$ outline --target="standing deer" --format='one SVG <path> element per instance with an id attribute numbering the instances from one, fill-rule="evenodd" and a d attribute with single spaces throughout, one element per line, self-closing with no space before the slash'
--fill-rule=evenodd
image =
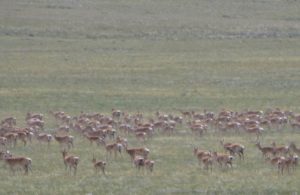
<path id="1" fill-rule="evenodd" d="M 67 151 L 65 150 L 63 150 L 62 153 L 63 159 L 65 166 L 65 167 L 67 171 L 68 167 L 71 172 L 73 167 L 74 171 L 74 175 L 76 175 L 77 169 L 77 167 L 79 163 L 79 157 L 72 155 L 68 155 Z"/>
<path id="2" fill-rule="evenodd" d="M 93 163 L 96 174 L 97 173 L 98 173 L 100 169 L 104 175 L 106 175 L 105 172 L 106 162 L 104 161 L 97 161 L 95 157 L 94 156 L 93 154 L 92 164 Z"/>

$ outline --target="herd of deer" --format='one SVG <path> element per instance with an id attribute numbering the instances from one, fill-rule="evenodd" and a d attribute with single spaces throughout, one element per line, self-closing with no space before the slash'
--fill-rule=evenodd
<path id="1" fill-rule="evenodd" d="M 267 160 L 278 167 L 278 173 L 283 174 L 284 170 L 289 171 L 297 165 L 300 149 L 293 143 L 287 146 L 276 147 L 275 141 L 270 147 L 262 147 L 259 142 L 261 136 L 265 129 L 275 129 L 278 131 L 283 130 L 285 126 L 289 124 L 293 130 L 300 129 L 300 115 L 294 113 L 290 111 L 283 111 L 277 108 L 273 110 L 236 112 L 223 110 L 217 114 L 205 110 L 201 113 L 197 113 L 193 111 L 181 111 L 181 115 L 177 116 L 170 114 L 162 114 L 157 111 L 153 117 L 145 119 L 142 113 L 132 114 L 126 113 L 113 109 L 112 114 L 108 116 L 98 113 L 87 113 L 81 112 L 79 116 L 72 117 L 64 112 L 50 112 L 56 121 L 57 127 L 54 131 L 50 132 L 44 131 L 44 118 L 43 114 L 26 113 L 25 122 L 26 127 L 23 128 L 17 127 L 17 120 L 13 117 L 7 117 L 1 121 L 0 138 L 0 144 L 1 150 L 0 157 L 14 173 L 17 170 L 23 170 L 26 175 L 31 168 L 32 161 L 30 157 L 14 156 L 8 151 L 6 147 L 16 147 L 17 141 L 20 140 L 24 146 L 34 138 L 40 143 L 47 143 L 48 148 L 52 141 L 56 140 L 60 146 L 63 160 L 66 170 L 73 171 L 75 176 L 80 161 L 79 157 L 68 153 L 74 146 L 74 136 L 70 135 L 70 131 L 75 132 L 88 140 L 91 144 L 95 143 L 104 147 L 107 154 L 116 156 L 124 151 L 129 155 L 132 163 L 138 170 L 144 167 L 152 173 L 156 161 L 149 159 L 150 149 L 143 147 L 129 148 L 127 139 L 119 136 L 132 134 L 140 143 L 144 143 L 156 134 L 161 133 L 169 136 L 176 133 L 176 127 L 186 125 L 194 134 L 202 136 L 209 131 L 219 131 L 223 132 L 232 131 L 235 133 L 245 132 L 256 136 L 256 146 Z M 212 169 L 214 162 L 221 167 L 231 167 L 235 156 L 238 156 L 240 160 L 244 159 L 245 146 L 239 143 L 224 143 L 224 140 L 219 140 L 226 153 L 213 152 L 195 147 L 194 154 L 197 158 L 199 163 L 203 163 L 205 169 Z M 102 160 L 97 161 L 93 154 L 92 164 L 96 172 L 102 171 L 105 174 L 106 161 Z"/>
<path id="2" fill-rule="evenodd" d="M 255 145 L 256 145 L 258 149 L 262 152 L 262 154 L 266 161 L 269 161 L 272 165 L 276 165 L 278 169 L 278 174 L 283 174 L 285 169 L 289 174 L 292 167 L 295 171 L 295 168 L 298 164 L 298 156 L 300 153 L 300 148 L 296 147 L 295 143 L 291 142 L 289 146 L 281 146 L 277 147 L 275 142 L 272 143 L 272 146 L 262 147 L 258 141 Z M 212 170 L 212 166 L 214 161 L 222 167 L 228 167 L 228 166 L 232 167 L 232 163 L 234 158 L 238 155 L 240 160 L 244 160 L 244 156 L 245 146 L 239 143 L 224 143 L 224 140 L 219 141 L 226 152 L 227 151 L 229 153 L 224 153 L 212 152 L 207 150 L 203 150 L 196 147 L 194 149 L 194 155 L 197 157 L 199 164 L 203 163 L 205 169 L 209 169 Z"/>

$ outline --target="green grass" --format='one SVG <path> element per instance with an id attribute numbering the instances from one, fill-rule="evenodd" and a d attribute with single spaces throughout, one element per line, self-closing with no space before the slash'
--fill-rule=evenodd
<path id="1" fill-rule="evenodd" d="M 179 114 L 178 110 L 191 110 L 202 111 L 206 109 L 217 112 L 224 108 L 240 111 L 248 109 L 265 109 L 278 107 L 300 113 L 300 93 L 300 26 L 299 1 L 277 1 L 272 0 L 243 2 L 232 0 L 217 1 L 177 0 L 150 1 L 116 0 L 64 1 L 26 0 L 20 1 L 2 0 L 0 5 L 0 118 L 15 116 L 19 126 L 24 126 L 25 113 L 29 111 L 45 113 L 45 130 L 55 128 L 54 119 L 47 112 L 51 110 L 62 110 L 73 116 L 78 115 L 80 111 L 110 114 L 112 107 L 133 113 L 140 111 L 149 116 L 158 110 L 167 113 Z M 100 157 L 105 157 L 103 148 L 92 147 L 77 134 L 75 147 L 71 152 L 80 156 L 81 160 L 77 177 L 71 177 L 65 172 L 58 146 L 55 142 L 49 149 L 34 142 L 25 147 L 20 145 L 11 152 L 21 155 L 25 155 L 33 158 L 33 173 L 28 176 L 14 175 L 1 166 L 0 173 L 3 179 L 0 185 L 0 194 L 157 194 L 291 194 L 300 190 L 297 181 L 300 174 L 298 168 L 294 174 L 278 177 L 276 171 L 264 162 L 248 136 L 229 134 L 222 135 L 210 133 L 202 138 L 194 138 L 184 126 L 177 129 L 187 131 L 187 135 L 158 136 L 144 144 L 151 149 L 151 157 L 157 161 L 153 175 L 139 173 L 132 167 L 127 156 L 109 161 L 108 167 L 108 176 L 95 175 L 90 162 L 93 151 Z M 194 145 L 220 150 L 219 141 L 223 137 L 228 140 L 241 142 L 246 145 L 246 162 L 234 161 L 234 169 L 225 171 L 214 167 L 213 173 L 208 173 L 199 167 L 191 151 Z M 282 132 L 267 132 L 261 142 L 269 144 L 274 140 L 284 145 L 290 141 L 300 142 L 299 133 L 294 133 L 289 128 Z M 130 137 L 128 142 L 133 145 L 141 145 Z"/>
<path id="2" fill-rule="evenodd" d="M 73 154 L 80 156 L 80 163 L 76 177 L 70 175 L 65 171 L 58 144 L 53 142 L 49 149 L 45 146 L 40 146 L 35 142 L 23 148 L 20 143 L 16 148 L 10 150 L 15 154 L 31 156 L 33 163 L 33 172 L 26 176 L 20 173 L 14 175 L 3 167 L 0 170 L 3 180 L 0 193 L 31 194 L 66 194 L 70 193 L 81 194 L 93 193 L 94 194 L 120 194 L 125 192 L 129 194 L 190 194 L 202 192 L 205 193 L 224 193 L 228 194 L 249 193 L 261 194 L 270 193 L 290 193 L 299 191 L 297 179 L 300 173 L 298 169 L 290 175 L 286 173 L 282 176 L 278 175 L 276 169 L 264 161 L 260 152 L 254 145 L 253 141 L 254 139 L 245 134 L 235 135 L 231 133 L 223 134 L 213 132 L 201 138 L 193 137 L 189 131 L 186 131 L 184 135 L 177 134 L 170 137 L 162 135 L 156 135 L 153 140 L 149 140 L 144 144 L 151 149 L 151 158 L 156 160 L 155 171 L 151 174 L 143 171 L 139 172 L 133 168 L 128 155 L 113 157 L 108 157 L 107 176 L 101 174 L 97 175 L 93 171 L 91 160 L 93 152 L 97 158 L 105 159 L 106 155 L 103 147 L 92 146 L 80 136 L 76 135 L 75 148 L 71 150 Z M 245 157 L 245 162 L 235 159 L 234 164 L 232 169 L 221 169 L 215 164 L 211 173 L 204 170 L 198 165 L 197 161 L 192 152 L 194 146 L 218 151 L 222 151 L 219 141 L 222 137 L 229 141 L 237 141 L 244 144 L 246 148 Z M 265 146 L 275 139 L 280 145 L 292 141 L 299 140 L 300 135 L 287 130 L 286 132 L 267 132 L 261 141 Z M 133 137 L 129 136 L 129 144 L 132 146 L 139 146 L 143 144 L 137 142 Z"/>

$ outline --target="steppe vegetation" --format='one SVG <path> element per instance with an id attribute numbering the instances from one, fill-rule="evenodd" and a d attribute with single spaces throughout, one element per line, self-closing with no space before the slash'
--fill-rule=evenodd
<path id="1" fill-rule="evenodd" d="M 261 147 L 289 146 L 292 142 L 300 148 L 300 136 L 295 117 L 300 113 L 300 1 L 293 0 L 237 1 L 233 0 L 215 1 L 143 0 L 139 1 L 127 0 L 89 0 L 25 0 L 19 1 L 1 0 L 0 8 L 0 120 L 10 117 L 16 118 L 16 123 L 13 127 L 24 128 L 40 122 L 25 120 L 27 112 L 43 114 L 43 128 L 34 133 L 31 141 L 17 141 L 16 146 L 8 145 L 7 149 L 14 155 L 25 157 L 14 174 L 5 162 L 0 162 L 0 194 L 192 194 L 292 194 L 300 191 L 299 182 L 299 167 L 287 169 L 283 160 L 276 161 L 274 166 L 265 158 L 257 147 L 259 140 Z M 84 113 L 100 113 L 111 118 L 113 108 L 132 115 L 142 112 L 145 124 L 152 118 L 158 120 L 156 113 L 184 117 L 182 124 L 176 124 L 173 133 L 154 132 L 153 137 L 143 139 L 143 135 L 126 134 L 116 126 L 116 135 L 127 138 L 128 148 L 145 147 L 150 150 L 149 159 L 155 162 L 153 171 L 142 167 L 140 171 L 135 167 L 144 163 L 137 158 L 133 163 L 122 144 L 122 157 L 119 153 L 108 155 L 105 148 L 117 138 L 107 138 L 105 145 L 100 141 L 99 145 L 86 139 L 87 135 L 77 132 L 72 127 L 67 134 L 74 137 L 74 147 L 59 144 L 53 136 L 61 124 L 50 111 L 64 111 L 73 119 Z M 245 133 L 242 127 L 239 133 L 231 129 L 225 132 L 226 126 L 209 125 L 201 136 L 191 130 L 191 120 L 183 116 L 182 111 L 202 113 L 206 110 L 217 114 L 224 110 L 242 113 L 249 111 L 262 110 L 264 114 L 277 109 L 286 113 L 287 122 L 270 128 L 261 125 L 264 130 L 257 141 L 256 135 Z M 219 142 L 224 139 L 224 143 L 231 142 L 245 146 L 244 160 L 240 160 L 237 153 L 232 162 L 232 168 L 220 167 L 213 157 L 211 172 L 208 158 L 199 162 L 193 152 L 194 147 L 213 152 L 226 152 L 226 147 Z M 62 147 L 68 150 L 68 154 L 79 158 L 76 175 L 65 168 Z M 95 162 L 105 161 L 105 173 L 95 168 Z M 37 139 L 39 133 L 50 134 L 53 138 L 48 147 L 47 137 Z"/>

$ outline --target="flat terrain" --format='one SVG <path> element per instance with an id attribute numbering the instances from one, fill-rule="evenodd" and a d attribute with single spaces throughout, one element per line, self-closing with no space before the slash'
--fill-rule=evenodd
<path id="1" fill-rule="evenodd" d="M 146 0 L 137 1 L 129 0 L 88 0 L 24 0 L 20 1 L 0 0 L 0 119 L 10 116 L 16 117 L 18 126 L 25 126 L 24 118 L 27 111 L 45 113 L 45 130 L 49 131 L 57 126 L 49 111 L 63 110 L 72 116 L 77 116 L 81 112 L 98 112 L 110 115 L 112 107 L 131 113 L 141 112 L 150 118 L 158 110 L 164 113 L 180 114 L 179 110 L 212 111 L 217 112 L 224 108 L 236 111 L 253 110 L 264 110 L 277 107 L 284 110 L 290 110 L 300 113 L 300 0 L 239 1 L 235 0 L 212 1 Z M 0 170 L 2 180 L 0 187 L 0 194 L 159 194 L 196 194 L 200 193 L 241 194 L 275 194 L 299 192 L 299 167 L 294 173 L 278 176 L 275 168 L 264 162 L 260 153 L 254 145 L 252 137 L 245 134 L 221 134 L 212 130 L 201 138 L 193 136 L 187 126 L 183 125 L 176 128 L 177 134 L 170 136 L 158 135 L 142 144 L 136 141 L 135 137 L 128 137 L 129 145 L 146 145 L 151 151 L 151 158 L 157 161 L 153 175 L 140 173 L 133 168 L 127 155 L 108 161 L 108 173 L 106 177 L 94 174 L 90 163 L 94 151 L 98 158 L 106 156 L 103 148 L 90 145 L 85 139 L 75 134 L 75 148 L 71 151 L 81 158 L 77 176 L 73 177 L 65 172 L 58 144 L 54 142 L 49 149 L 45 146 L 39 146 L 36 141 L 23 148 L 20 142 L 16 148 L 11 148 L 12 153 L 29 156 L 33 161 L 33 172 L 27 176 L 11 174 L 3 165 Z M 245 162 L 235 161 L 233 169 L 222 170 L 215 166 L 212 173 L 207 172 L 200 167 L 192 153 L 193 145 L 221 151 L 219 140 L 223 137 L 227 140 L 241 142 L 246 146 Z M 262 144 L 269 145 L 274 140 L 281 145 L 293 141 L 300 146 L 300 132 L 293 132 L 288 126 L 281 132 L 272 129 L 264 133 Z"/>

